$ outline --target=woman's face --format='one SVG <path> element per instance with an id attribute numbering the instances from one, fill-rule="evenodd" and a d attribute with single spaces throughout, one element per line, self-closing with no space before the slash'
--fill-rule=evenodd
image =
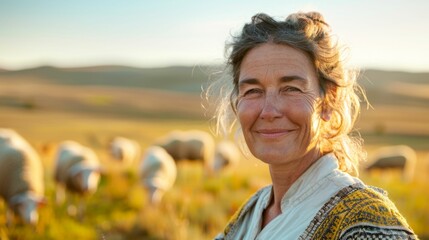
<path id="1" fill-rule="evenodd" d="M 245 140 L 252 154 L 259 159 L 269 164 L 283 164 L 305 158 L 313 158 L 320 153 L 317 147 L 318 129 L 321 112 L 319 111 L 320 97 L 319 82 L 317 78 L 315 69 L 309 58 L 304 52 L 285 45 L 270 43 L 264 43 L 250 50 L 245 56 L 241 64 L 238 85 L 238 95 L 237 112 Z"/>

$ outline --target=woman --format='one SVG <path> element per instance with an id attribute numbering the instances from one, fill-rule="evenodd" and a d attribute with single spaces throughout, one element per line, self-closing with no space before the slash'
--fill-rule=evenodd
<path id="1" fill-rule="evenodd" d="M 359 137 L 351 137 L 350 134 L 360 109 L 356 77 L 345 70 L 341 61 L 339 47 L 331 41 L 330 29 L 320 13 L 315 12 L 291 14 L 285 21 L 278 21 L 264 14 L 258 14 L 253 17 L 252 21 L 244 26 L 240 35 L 234 38 L 229 47 L 228 65 L 232 75 L 232 81 L 222 83 L 220 102 L 217 102 L 218 128 L 229 130 L 237 118 L 246 144 L 252 155 L 269 165 L 272 185 L 260 190 L 250 198 L 234 216 L 223 232 L 215 239 L 417 239 L 415 235 L 383 190 L 366 186 L 357 177 L 358 162 L 366 157 L 365 153 L 361 148 L 361 141 Z M 220 92 L 213 84 L 208 91 L 208 96 L 213 96 L 212 92 Z"/>

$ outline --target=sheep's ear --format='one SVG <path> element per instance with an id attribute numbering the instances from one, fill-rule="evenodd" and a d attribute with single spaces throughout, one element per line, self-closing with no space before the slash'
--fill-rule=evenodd
<path id="1" fill-rule="evenodd" d="M 39 197 L 41 198 L 37 199 L 37 206 L 39 207 L 43 207 L 47 205 L 48 203 L 47 199 L 44 197 Z"/>
<path id="2" fill-rule="evenodd" d="M 103 175 L 107 172 L 106 171 L 103 167 L 99 166 L 99 167 L 94 168 L 94 171 L 102 175 Z"/>

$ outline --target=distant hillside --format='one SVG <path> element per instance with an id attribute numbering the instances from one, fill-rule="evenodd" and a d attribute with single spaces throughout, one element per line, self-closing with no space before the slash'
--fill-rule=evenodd
<path id="1" fill-rule="evenodd" d="M 208 77 L 207 67 L 181 67 L 149 68 L 137 68 L 122 66 L 103 66 L 76 68 L 58 68 L 45 66 L 36 68 L 13 71 L 0 71 L 0 81 L 15 81 L 37 83 L 44 83 L 65 85 L 96 86 L 106 86 L 136 88 L 146 88 L 159 89 L 168 91 L 191 92 L 201 92 L 201 85 L 207 81 Z"/>
<path id="2" fill-rule="evenodd" d="M 210 75 L 216 68 L 212 66 L 192 67 L 183 66 L 159 68 L 137 68 L 122 66 L 97 66 L 95 67 L 69 68 L 41 67 L 14 71 L 0 71 L 0 107 L 24 109 L 39 109 L 49 111 L 75 112 L 81 114 L 106 114 L 106 116 L 135 117 L 167 117 L 200 118 L 205 114 L 201 106 L 201 87 L 209 82 Z M 415 73 L 384 71 L 369 69 L 361 72 L 359 81 L 365 90 L 368 98 L 374 110 L 363 111 L 361 125 L 371 129 L 376 127 L 385 126 L 395 130 L 398 122 L 407 123 L 414 121 L 413 127 L 419 124 L 426 126 L 429 121 L 429 73 Z M 420 126 L 415 132 L 422 131 Z"/>
<path id="3" fill-rule="evenodd" d="M 359 82 L 363 87 L 366 92 L 369 102 L 374 105 L 388 105 L 417 106 L 429 108 L 429 73 L 413 73 L 393 71 L 367 70 L 361 72 Z"/>
<path id="4" fill-rule="evenodd" d="M 146 69 L 118 66 L 99 66 L 97 67 L 73 68 L 42 67 L 15 71 L 0 71 L 0 108 L 4 114 L 9 109 L 19 109 L 31 111 L 40 111 L 58 113 L 72 113 L 77 115 L 128 118 L 170 118 L 193 119 L 203 119 L 205 111 L 201 106 L 201 85 L 207 82 L 208 76 L 204 67 L 175 67 Z"/>
<path id="5" fill-rule="evenodd" d="M 41 67 L 14 71 L 0 69 L 0 81 L 4 83 L 9 81 L 12 85 L 15 81 L 31 83 L 43 83 L 64 85 L 85 86 L 105 86 L 135 88 L 148 88 L 169 91 L 173 91 L 193 93 L 201 93 L 201 85 L 207 84 L 209 77 L 214 68 L 206 66 L 194 67 L 181 66 L 160 68 L 139 68 L 123 66 L 100 66 L 76 68 L 58 68 L 45 66 Z M 413 73 L 393 71 L 384 71 L 368 69 L 361 72 L 359 82 L 369 94 L 370 100 L 377 101 L 382 101 L 393 100 L 395 103 L 404 101 L 403 95 L 410 97 L 414 94 L 406 93 L 402 94 L 393 88 L 408 86 L 407 90 L 413 89 L 419 92 L 425 89 L 429 86 L 429 73 Z M 417 94 L 419 98 L 427 98 L 422 94 Z M 402 95 L 402 97 L 398 98 L 390 95 Z M 389 95 L 387 99 L 385 97 Z"/>

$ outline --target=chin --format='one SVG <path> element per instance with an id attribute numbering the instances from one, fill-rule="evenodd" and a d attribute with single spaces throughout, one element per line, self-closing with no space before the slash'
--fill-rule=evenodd
<path id="1" fill-rule="evenodd" d="M 252 153 L 256 158 L 265 163 L 269 164 L 278 163 L 283 161 L 287 158 L 284 157 L 289 155 L 286 153 L 275 153 L 271 152 L 269 153 Z"/>

